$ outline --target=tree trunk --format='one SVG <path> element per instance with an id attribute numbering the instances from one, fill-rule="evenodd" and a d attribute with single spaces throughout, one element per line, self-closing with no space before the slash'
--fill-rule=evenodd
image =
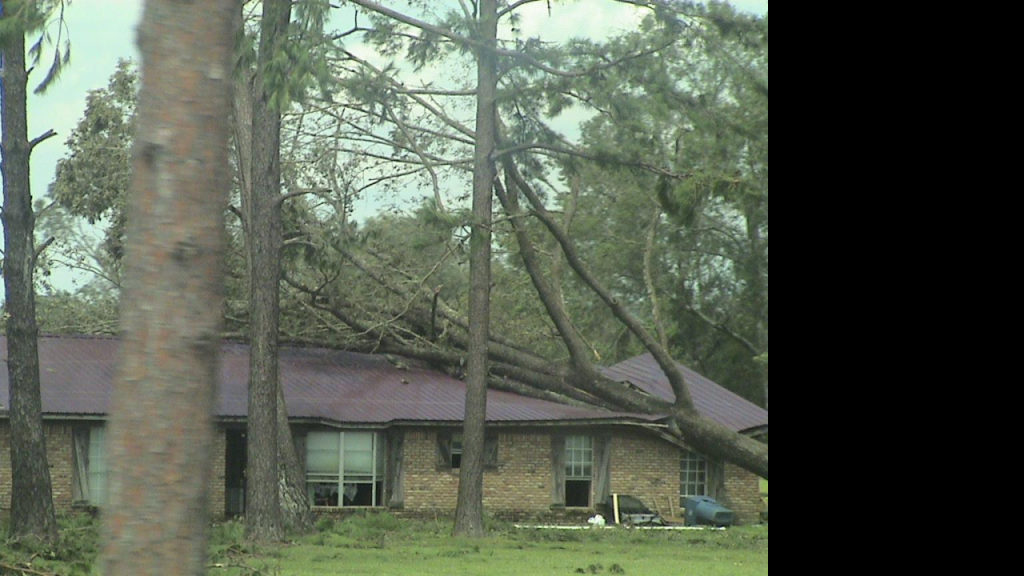
<path id="1" fill-rule="evenodd" d="M 289 422 L 287 407 L 282 387 L 278 387 L 278 455 L 280 468 L 279 493 L 283 529 L 287 531 L 303 534 L 314 530 L 312 512 L 306 487 L 306 480 L 303 467 L 300 461 Z"/>
<path id="2" fill-rule="evenodd" d="M 751 317 L 751 336 L 749 340 L 757 345 L 760 354 L 768 351 L 767 333 L 768 306 L 767 289 L 764 277 L 764 264 L 767 260 L 761 230 L 765 210 L 763 197 L 759 196 L 747 200 L 744 204 L 747 234 L 750 254 L 749 259 L 744 268 L 746 279 L 746 299 Z M 765 364 L 761 376 L 764 393 L 764 408 L 768 408 L 767 366 Z"/>
<path id="3" fill-rule="evenodd" d="M 214 0 L 185 9 L 175 0 L 148 0 L 139 32 L 143 82 L 138 111 L 131 186 L 125 293 L 122 300 L 122 360 L 112 401 L 110 505 L 104 512 L 107 543 L 100 563 L 106 576 L 193 576 L 205 574 L 207 558 L 208 499 L 214 454 L 212 417 L 218 373 L 220 336 L 223 322 L 224 216 L 230 182 L 227 152 L 234 0 Z"/>
<path id="4" fill-rule="evenodd" d="M 766 411 L 768 408 L 768 367 L 766 362 L 762 370 L 762 384 L 764 396 L 764 404 Z"/>
<path id="5" fill-rule="evenodd" d="M 278 368 L 279 298 L 283 234 L 279 207 L 280 193 L 280 112 L 272 102 L 272 90 L 281 88 L 268 84 L 267 69 L 286 37 L 291 11 L 291 0 L 264 0 L 260 44 L 253 103 L 252 158 L 251 168 L 253 189 L 247 204 L 247 248 L 250 282 L 250 335 L 251 345 L 248 424 L 247 531 L 249 538 L 260 541 L 277 541 L 283 539 L 280 491 L 281 487 L 279 455 L 279 372 Z"/>
<path id="6" fill-rule="evenodd" d="M 473 220 L 470 255 L 469 349 L 468 354 L 466 409 L 461 470 L 455 530 L 456 536 L 471 537 L 483 537 L 483 488 L 486 406 L 490 312 L 492 198 L 492 189 L 496 176 L 496 167 L 492 158 L 497 139 L 497 110 L 496 106 L 497 70 L 495 54 L 487 50 L 479 50 L 477 54 L 478 62 L 478 93 L 474 171 Z M 490 46 L 496 45 L 497 25 L 497 0 L 480 0 L 479 25 L 481 41 Z"/>
<path id="7" fill-rule="evenodd" d="M 306 490 L 305 477 L 295 447 L 291 429 L 288 423 L 288 412 L 283 390 L 279 385 L 277 410 L 278 418 L 278 455 L 281 473 L 279 479 L 279 494 L 283 528 L 288 531 L 303 533 L 313 530 L 313 520 Z M 251 233 L 248 223 L 251 217 L 250 202 L 252 195 L 252 178 L 253 84 L 253 75 L 244 70 L 235 81 L 234 111 L 236 162 L 243 204 L 242 213 L 244 235 L 247 240 Z"/>
<path id="8" fill-rule="evenodd" d="M 44 540 L 52 540 L 58 537 L 42 418 L 34 276 L 36 249 L 34 242 L 35 222 L 30 185 L 30 156 L 34 145 L 27 139 L 27 81 L 24 34 L 17 33 L 4 48 L 2 132 L 4 198 L 2 218 L 4 228 L 5 250 L 3 261 L 3 273 L 6 296 L 7 332 L 11 442 L 12 491 L 10 532 L 12 537 L 34 536 Z"/>

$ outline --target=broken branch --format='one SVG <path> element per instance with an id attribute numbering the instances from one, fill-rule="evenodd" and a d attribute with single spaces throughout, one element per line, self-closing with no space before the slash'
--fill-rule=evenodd
<path id="1" fill-rule="evenodd" d="M 43 142 L 53 137 L 57 136 L 57 133 L 52 129 L 30 141 L 29 146 L 30 151 Z"/>

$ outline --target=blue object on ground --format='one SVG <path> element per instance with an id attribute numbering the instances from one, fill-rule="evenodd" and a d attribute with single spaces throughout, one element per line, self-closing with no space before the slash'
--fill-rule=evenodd
<path id="1" fill-rule="evenodd" d="M 717 527 L 729 527 L 735 524 L 735 513 L 709 497 L 690 497 L 685 500 L 686 516 L 686 526 L 710 525 Z"/>

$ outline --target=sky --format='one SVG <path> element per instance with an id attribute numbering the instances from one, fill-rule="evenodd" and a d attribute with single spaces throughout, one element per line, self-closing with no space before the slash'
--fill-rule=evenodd
<path id="1" fill-rule="evenodd" d="M 35 149 L 31 167 L 33 196 L 41 198 L 52 182 L 57 161 L 67 153 L 65 140 L 83 113 L 88 91 L 105 87 L 120 58 L 138 59 L 135 30 L 142 15 L 143 0 L 78 0 L 71 3 L 65 15 L 71 35 L 72 55 L 70 66 L 63 73 L 56 84 L 44 95 L 29 95 L 29 138 L 53 129 L 59 134 Z M 554 4 L 550 15 L 546 3 L 542 2 L 522 7 L 521 34 L 526 37 L 539 36 L 547 40 L 563 40 L 573 36 L 606 36 L 618 31 L 625 31 L 638 22 L 640 12 L 635 8 L 612 2 L 584 1 Z M 741 10 L 757 14 L 767 14 L 769 0 L 732 0 L 732 4 Z M 73 276 L 57 278 L 57 286 L 66 289 L 74 289 Z M 351 9 L 343 9 L 340 18 L 346 25 L 352 18 L 344 14 Z M 42 73 L 32 75 L 38 79 Z"/>

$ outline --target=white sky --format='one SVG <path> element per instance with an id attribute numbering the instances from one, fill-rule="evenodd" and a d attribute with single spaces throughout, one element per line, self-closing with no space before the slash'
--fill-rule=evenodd
<path id="1" fill-rule="evenodd" d="M 29 138 L 53 129 L 59 135 L 36 148 L 32 160 L 32 185 L 34 198 L 42 198 L 52 181 L 57 161 L 67 153 L 64 141 L 83 113 L 87 91 L 105 86 L 119 58 L 138 58 L 135 43 L 135 29 L 142 15 L 143 0 L 77 0 L 67 9 L 66 18 L 70 29 L 72 45 L 72 63 L 46 95 L 29 97 Z M 555 3 L 551 15 L 545 2 L 522 7 L 521 34 L 526 37 L 539 36 L 548 40 L 561 40 L 574 36 L 600 37 L 626 30 L 638 21 L 638 9 L 617 3 L 589 0 L 567 3 Z M 768 0 L 732 0 L 732 4 L 745 11 L 761 14 L 768 12 Z M 56 282 L 60 287 L 70 289 L 74 287 L 69 276 Z M 32 77 L 38 81 L 46 67 L 44 63 Z M 349 16 L 340 15 L 346 24 L 351 21 Z"/>

